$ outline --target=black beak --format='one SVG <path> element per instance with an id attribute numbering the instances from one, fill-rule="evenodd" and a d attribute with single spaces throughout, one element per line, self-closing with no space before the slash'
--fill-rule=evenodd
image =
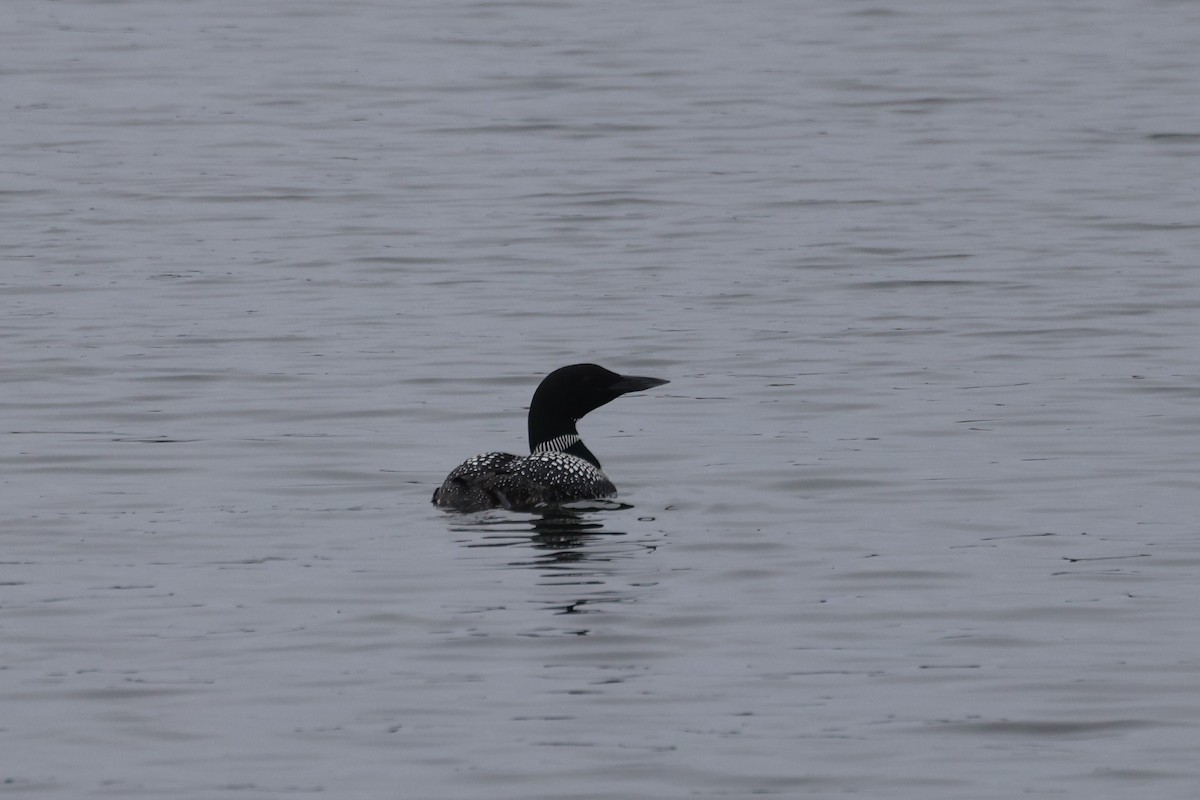
<path id="1" fill-rule="evenodd" d="M 669 383 L 667 380 L 649 377 L 631 376 L 620 376 L 619 379 L 610 385 L 609 389 L 617 395 L 649 389 Z"/>

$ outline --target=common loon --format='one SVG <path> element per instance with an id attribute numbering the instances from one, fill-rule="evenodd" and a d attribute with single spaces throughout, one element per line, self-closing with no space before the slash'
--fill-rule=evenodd
<path id="1" fill-rule="evenodd" d="M 560 368 L 546 376 L 534 393 L 528 415 L 529 457 L 494 451 L 472 457 L 450 472 L 441 486 L 433 493 L 432 502 L 442 508 L 464 512 L 496 508 L 530 510 L 584 500 L 610 499 L 616 496 L 616 488 L 600 468 L 599 461 L 583 443 L 576 429 L 576 422 L 588 413 L 626 393 L 644 390 L 669 383 L 662 379 L 620 375 L 593 364 L 578 364 Z"/>

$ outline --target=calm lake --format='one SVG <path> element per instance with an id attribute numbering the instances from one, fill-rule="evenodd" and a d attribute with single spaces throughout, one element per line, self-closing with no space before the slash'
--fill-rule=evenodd
<path id="1" fill-rule="evenodd" d="M 1200 5 L 1179 0 L 957 3 L 948 0 L 548 1 L 227 0 L 95 2 L 15 0 L 0 31 L 4 120 L 0 127 L 0 404 L 0 794 L 32 798 L 582 800 L 844 796 L 937 800 L 1195 798 L 1200 744 Z M 449 469 L 476 452 L 525 449 L 525 410 L 540 378 L 577 361 L 671 381 L 595 411 L 579 427 L 629 507 L 556 518 L 514 513 L 444 514 L 428 500 Z"/>

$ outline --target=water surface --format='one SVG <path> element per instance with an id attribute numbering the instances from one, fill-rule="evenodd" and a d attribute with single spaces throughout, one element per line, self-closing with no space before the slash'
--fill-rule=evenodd
<path id="1" fill-rule="evenodd" d="M 657 798 L 840 795 L 915 798 L 1194 796 L 1200 731 L 1196 361 L 1200 214 L 1194 165 L 1200 150 L 1198 8 L 1185 3 L 867 3 L 295 2 L 17 3 L 3 32 L 3 393 L 0 787 L 30 797 Z M 504 514 L 454 518 L 429 506 L 429 494 L 454 464 L 480 450 L 523 448 L 527 400 L 546 371 L 583 360 L 672 382 L 597 410 L 580 428 L 632 508 L 557 518 Z"/>

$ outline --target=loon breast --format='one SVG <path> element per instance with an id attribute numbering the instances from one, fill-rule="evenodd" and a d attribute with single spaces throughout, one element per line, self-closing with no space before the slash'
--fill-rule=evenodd
<path id="1" fill-rule="evenodd" d="M 602 470 L 585 460 L 565 452 L 545 449 L 525 456 L 496 452 L 474 456 L 453 470 L 433 495 L 433 503 L 438 506 L 468 512 L 497 508 L 525 511 L 580 501 L 610 499 L 617 495 L 616 488 Z"/>

